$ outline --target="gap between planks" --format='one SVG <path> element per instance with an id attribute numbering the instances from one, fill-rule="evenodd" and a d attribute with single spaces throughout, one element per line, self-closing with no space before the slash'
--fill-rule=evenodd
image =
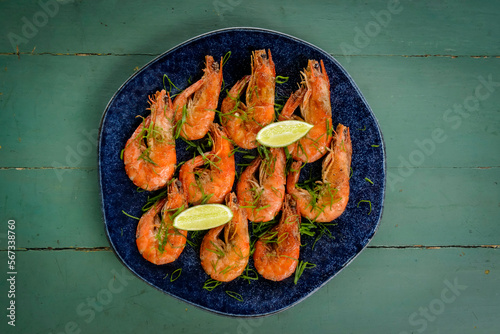
<path id="1" fill-rule="evenodd" d="M 500 249 L 500 245 L 455 245 L 437 246 L 415 245 L 402 245 L 400 246 L 368 246 L 365 248 L 372 249 L 427 249 L 431 250 L 442 249 L 478 249 L 482 248 L 493 249 Z M 37 248 L 19 248 L 15 251 L 75 251 L 89 252 L 106 251 L 112 251 L 111 247 L 61 247 L 57 248 L 49 247 L 41 247 Z M 8 250 L 2 249 L 0 252 L 5 252 Z"/>

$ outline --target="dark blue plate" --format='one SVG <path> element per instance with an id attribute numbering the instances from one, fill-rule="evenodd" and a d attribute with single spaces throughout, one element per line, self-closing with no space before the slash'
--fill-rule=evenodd
<path id="1" fill-rule="evenodd" d="M 313 45 L 288 35 L 267 30 L 251 28 L 235 28 L 215 31 L 194 38 L 170 50 L 153 60 L 132 76 L 113 96 L 104 113 L 101 123 L 99 143 L 99 170 L 102 206 L 106 231 L 111 244 L 120 260 L 135 274 L 151 285 L 164 292 L 188 303 L 216 313 L 232 316 L 261 316 L 279 312 L 299 302 L 323 286 L 353 260 L 366 246 L 376 231 L 382 214 L 386 174 L 384 144 L 378 123 L 356 85 L 337 61 L 327 53 Z M 240 278 L 209 291 L 202 288 L 208 277 L 200 266 L 199 247 L 187 246 L 177 261 L 169 265 L 156 266 L 143 259 L 136 248 L 135 239 L 137 220 L 127 217 L 122 211 L 137 217 L 141 217 L 141 208 L 151 193 L 139 192 L 126 175 L 120 153 L 128 139 L 141 120 L 135 115 L 147 115 L 147 97 L 164 87 L 164 73 L 181 90 L 202 76 L 205 55 L 210 54 L 217 60 L 231 50 L 231 55 L 224 67 L 225 88 L 229 88 L 239 79 L 250 72 L 250 51 L 270 48 L 278 76 L 290 77 L 287 83 L 277 85 L 277 97 L 287 97 L 295 90 L 300 79 L 300 72 L 306 66 L 308 59 L 323 60 L 331 82 L 331 98 L 334 127 L 339 123 L 349 126 L 353 145 L 351 193 L 346 211 L 335 221 L 338 225 L 327 227 L 332 237 L 323 236 L 312 248 L 315 237 L 303 236 L 300 260 L 316 264 L 315 268 L 305 270 L 298 283 L 294 284 L 293 276 L 281 282 L 273 282 L 260 278 L 250 283 Z M 320 161 L 303 168 L 302 179 L 313 175 L 319 178 L 321 169 Z M 186 151 L 184 142 L 177 140 L 177 156 L 179 162 L 191 158 L 193 153 Z M 241 295 L 243 302 L 231 297 L 228 291 Z M 172 273 L 180 268 L 180 275 L 176 280 Z M 237 154 L 236 159 L 240 163 L 243 155 Z M 221 95 L 221 101 L 226 95 L 225 90 Z M 165 80 L 167 91 L 170 84 Z M 250 258 L 250 269 L 254 263 Z"/>

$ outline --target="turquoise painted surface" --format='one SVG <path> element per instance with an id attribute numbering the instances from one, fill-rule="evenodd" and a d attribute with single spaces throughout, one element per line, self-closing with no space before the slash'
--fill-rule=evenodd
<path id="1" fill-rule="evenodd" d="M 499 169 L 500 87 L 499 3 L 495 1 L 398 1 L 272 1 L 217 0 L 212 2 L 58 1 L 0 1 L 0 227 L 0 266 L 7 277 L 8 220 L 16 221 L 16 328 L 7 324 L 9 283 L 0 279 L 1 333 L 84 333 L 161 331 L 231 333 L 313 332 L 368 333 L 495 333 L 500 327 L 499 315 L 500 179 Z M 105 237 L 99 202 L 96 149 L 97 129 L 104 108 L 116 89 L 135 71 L 162 52 L 201 33 L 230 26 L 255 26 L 277 30 L 307 40 L 334 55 L 356 81 L 380 123 L 387 147 L 388 177 L 385 211 L 379 230 L 367 249 L 337 277 L 301 304 L 277 315 L 253 320 L 230 319 L 206 313 L 158 292 L 130 274 L 114 256 Z"/>

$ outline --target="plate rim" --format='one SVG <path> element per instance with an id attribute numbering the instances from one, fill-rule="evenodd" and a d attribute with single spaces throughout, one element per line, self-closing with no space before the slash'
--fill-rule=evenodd
<path id="1" fill-rule="evenodd" d="M 387 176 L 387 161 L 384 137 L 379 122 L 359 88 L 353 79 L 341 64 L 337 60 L 334 56 L 315 45 L 309 42 L 289 34 L 266 28 L 250 27 L 228 27 L 210 31 L 197 35 L 178 44 L 158 55 L 149 61 L 122 83 L 112 96 L 106 105 L 100 121 L 97 142 L 98 177 L 99 185 L 100 204 L 104 230 L 109 243 L 114 254 L 124 266 L 142 281 L 164 294 L 208 312 L 212 314 L 234 318 L 259 318 L 271 316 L 286 310 L 298 304 L 312 295 L 328 283 L 356 259 L 369 245 L 372 241 L 380 226 L 385 207 L 385 203 Z M 270 312 L 251 314 L 239 314 L 220 311 L 198 304 L 163 290 L 144 279 L 136 271 L 132 269 L 118 253 L 112 240 L 108 232 L 108 225 L 104 208 L 104 201 L 101 158 L 101 150 L 103 127 L 111 105 L 127 84 L 161 58 L 170 53 L 180 48 L 197 40 L 221 33 L 234 31 L 253 32 L 261 32 L 280 35 L 295 41 L 306 45 L 318 51 L 334 62 L 337 67 L 346 77 L 354 89 L 372 117 L 375 123 L 378 134 L 380 136 L 383 161 L 383 183 L 381 187 L 381 202 L 380 213 L 371 234 L 366 240 L 366 244 L 335 273 L 326 280 L 303 296 L 291 303 L 285 306 Z"/>

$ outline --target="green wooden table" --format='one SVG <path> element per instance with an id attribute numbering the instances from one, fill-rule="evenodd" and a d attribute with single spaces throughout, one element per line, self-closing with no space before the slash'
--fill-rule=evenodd
<path id="1" fill-rule="evenodd" d="M 2 0 L 0 4 L 0 269 L 0 333 L 135 333 L 154 332 L 187 333 L 498 333 L 500 329 L 500 50 L 500 3 L 496 1 L 414 1 L 408 0 L 350 1 L 266 1 L 262 0 L 166 1 L 26 1 Z M 156 56 L 187 39 L 212 30 L 235 26 L 253 26 L 276 30 L 304 39 L 331 53 L 351 74 L 378 118 L 386 141 L 388 174 L 385 210 L 378 232 L 366 250 L 326 286 L 301 303 L 277 315 L 252 320 L 227 318 L 203 311 L 165 295 L 134 276 L 115 257 L 105 236 L 99 198 L 96 145 L 99 122 L 108 100 L 128 77 Z M 12 239 L 15 231 L 15 268 L 8 268 L 8 241 Z M 9 325 L 9 315 L 15 312 L 15 327 Z"/>

